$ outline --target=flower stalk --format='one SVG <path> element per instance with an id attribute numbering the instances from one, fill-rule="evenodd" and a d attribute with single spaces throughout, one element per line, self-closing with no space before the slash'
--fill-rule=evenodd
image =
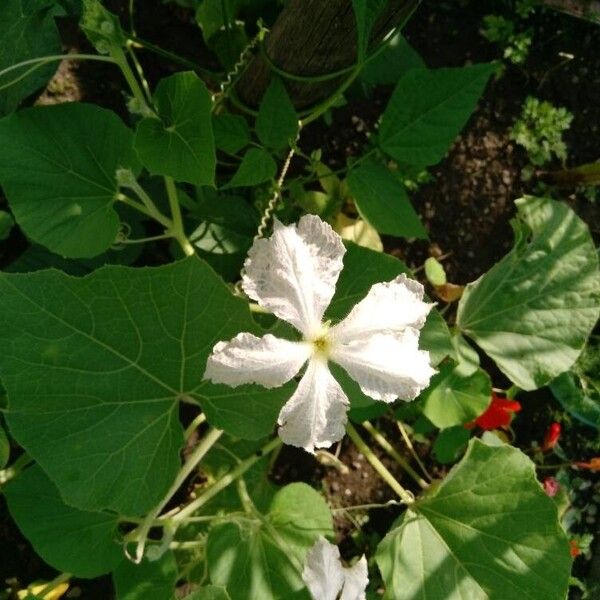
<path id="1" fill-rule="evenodd" d="M 409 505 L 414 502 L 414 498 L 412 494 L 402 486 L 367 445 L 358 432 L 349 421 L 346 426 L 346 432 L 360 451 L 379 475 L 394 491 L 400 498 L 404 504 Z"/>

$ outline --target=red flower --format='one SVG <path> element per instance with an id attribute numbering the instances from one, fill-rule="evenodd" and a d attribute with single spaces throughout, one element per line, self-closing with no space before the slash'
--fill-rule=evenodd
<path id="1" fill-rule="evenodd" d="M 570 553 L 571 557 L 575 558 L 581 554 L 581 551 L 576 540 L 570 540 L 569 544 L 570 546 Z"/>
<path id="2" fill-rule="evenodd" d="M 553 422 L 547 429 L 541 449 L 543 453 L 544 452 L 548 451 L 555 447 L 560 437 L 561 433 L 561 426 L 558 422 Z"/>
<path id="3" fill-rule="evenodd" d="M 552 477 L 546 477 L 543 482 L 543 488 L 545 492 L 549 497 L 553 497 L 557 494 L 560 489 L 560 485 L 556 479 Z"/>
<path id="4" fill-rule="evenodd" d="M 476 425 L 485 430 L 491 430 L 499 428 L 507 428 L 510 424 L 513 414 L 521 410 L 520 402 L 508 400 L 492 393 L 492 399 L 490 404 L 486 411 L 472 422 L 464 425 L 470 429 Z"/>

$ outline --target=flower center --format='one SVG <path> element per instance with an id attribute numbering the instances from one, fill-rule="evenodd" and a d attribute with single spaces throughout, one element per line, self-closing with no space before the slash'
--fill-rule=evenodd
<path id="1" fill-rule="evenodd" d="M 330 347 L 330 343 L 326 336 L 323 336 L 316 339 L 312 342 L 315 354 L 320 354 L 318 355 L 326 356 Z"/>
<path id="2" fill-rule="evenodd" d="M 332 342 L 328 334 L 328 324 L 321 324 L 320 328 L 311 335 L 307 336 L 306 341 L 312 345 L 313 355 L 320 358 L 327 359 L 331 351 Z"/>

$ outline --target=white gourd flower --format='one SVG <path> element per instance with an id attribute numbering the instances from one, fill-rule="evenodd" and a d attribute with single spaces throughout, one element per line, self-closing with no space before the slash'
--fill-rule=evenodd
<path id="1" fill-rule="evenodd" d="M 296 224 L 285 226 L 276 220 L 271 238 L 255 240 L 246 260 L 242 286 L 246 294 L 264 308 L 295 327 L 302 335 L 302 341 L 290 341 L 268 334 L 262 337 L 242 332 L 229 341 L 217 342 L 208 360 L 204 378 L 231 386 L 254 383 L 269 388 L 278 387 L 295 377 L 307 361 L 307 367 L 294 394 L 283 407 L 278 417 L 279 433 L 284 443 L 303 448 L 309 452 L 329 446 L 343 437 L 347 420 L 348 398 L 328 368 L 329 360 L 341 365 L 368 397 L 390 403 L 397 399 L 412 400 L 426 387 L 435 371 L 430 364 L 429 352 L 418 349 L 419 333 L 433 304 L 423 302 L 423 286 L 403 274 L 388 282 L 373 285 L 365 298 L 356 304 L 345 319 L 332 326 L 322 318 L 333 297 L 346 250 L 339 235 L 316 215 L 305 215 Z"/>
<path id="2" fill-rule="evenodd" d="M 368 578 L 367 561 L 364 555 L 351 567 L 347 568 L 342 564 L 338 547 L 328 541 L 321 535 L 318 540 L 307 553 L 304 569 L 302 574 L 302 578 L 314 600 L 361 600 L 365 600 L 366 596 L 365 591 L 368 584 Z"/>

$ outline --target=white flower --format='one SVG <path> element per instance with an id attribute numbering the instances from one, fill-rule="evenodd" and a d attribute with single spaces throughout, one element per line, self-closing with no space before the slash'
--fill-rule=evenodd
<path id="1" fill-rule="evenodd" d="M 320 536 L 318 540 L 308 552 L 302 576 L 305 583 L 314 600 L 365 600 L 365 592 L 368 582 L 367 562 L 364 555 L 351 568 L 343 568 L 338 547 L 328 542 L 324 537 Z"/>
<path id="2" fill-rule="evenodd" d="M 337 362 L 357 382 L 364 393 L 374 399 L 390 403 L 399 397 L 405 400 L 413 399 L 427 386 L 434 371 L 430 364 L 429 353 L 418 349 L 419 333 L 432 306 L 423 301 L 423 286 L 402 274 L 391 282 L 374 284 L 366 297 L 355 306 L 344 320 L 333 326 L 323 321 L 323 316 L 334 294 L 345 250 L 340 237 L 317 216 L 308 215 L 301 218 L 298 225 L 285 226 L 275 220 L 273 236 L 255 242 L 245 263 L 243 290 L 261 306 L 294 326 L 302 335 L 302 341 L 295 342 L 277 338 L 269 334 L 260 338 L 248 333 L 241 333 L 230 341 L 216 343 L 208 360 L 204 378 L 231 386 L 254 383 L 270 388 L 277 387 L 294 378 L 308 360 L 308 365 L 295 392 L 279 413 L 279 434 L 284 442 L 314 452 L 315 448 L 327 447 L 344 437 L 348 399 L 328 368 L 328 361 Z"/>

